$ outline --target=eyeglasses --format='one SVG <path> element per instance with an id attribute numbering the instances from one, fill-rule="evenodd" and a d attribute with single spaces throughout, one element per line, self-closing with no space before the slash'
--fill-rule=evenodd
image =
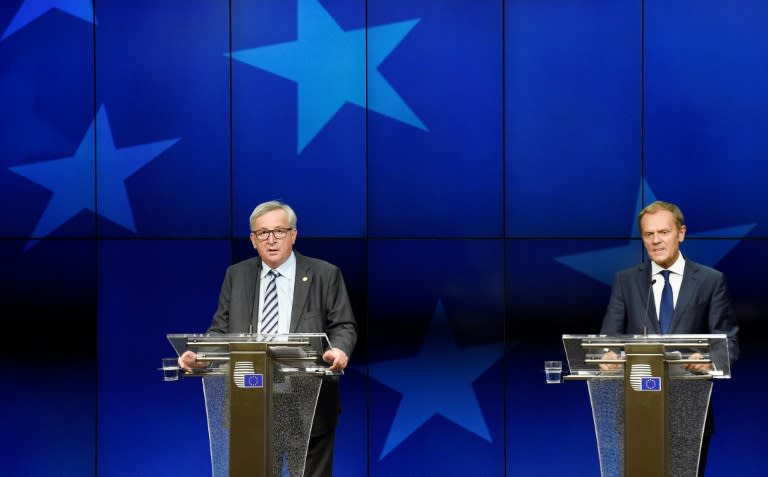
<path id="1" fill-rule="evenodd" d="M 293 228 L 278 228 L 273 230 L 269 230 L 263 229 L 252 231 L 251 234 L 255 236 L 258 240 L 263 241 L 268 239 L 270 234 L 277 240 L 284 239 Z"/>

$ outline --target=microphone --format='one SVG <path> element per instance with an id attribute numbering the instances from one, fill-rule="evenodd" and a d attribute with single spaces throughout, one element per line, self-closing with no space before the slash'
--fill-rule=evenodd
<path id="1" fill-rule="evenodd" d="M 647 296 L 645 307 L 645 313 L 643 321 L 643 336 L 647 336 L 647 325 L 649 310 L 649 305 L 650 299 L 652 292 L 652 286 L 656 283 L 657 279 L 652 279 L 649 284 L 649 290 Z"/>

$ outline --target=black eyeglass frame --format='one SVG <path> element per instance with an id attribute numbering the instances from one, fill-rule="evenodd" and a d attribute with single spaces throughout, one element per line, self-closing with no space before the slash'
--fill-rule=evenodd
<path id="1" fill-rule="evenodd" d="M 287 237 L 289 233 L 295 229 L 294 227 L 282 228 L 283 227 L 270 230 L 251 230 L 251 235 L 255 236 L 257 240 L 262 241 L 268 240 L 270 234 L 277 240 L 281 240 Z"/>

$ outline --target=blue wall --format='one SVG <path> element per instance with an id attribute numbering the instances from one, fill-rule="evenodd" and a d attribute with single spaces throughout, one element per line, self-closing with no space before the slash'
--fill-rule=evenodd
<path id="1" fill-rule="evenodd" d="M 634 218 L 639 208 L 657 198 L 677 202 L 686 214 L 689 235 L 682 249 L 689 257 L 726 272 L 742 327 L 744 351 L 731 380 L 715 383 L 716 427 L 709 475 L 767 475 L 768 465 L 759 447 L 767 421 L 760 406 L 766 386 L 757 371 L 768 303 L 759 271 L 768 266 L 768 111 L 767 3 L 761 0 L 368 0 L 65 0 L 11 0 L 0 3 L 0 240 L 2 311 L 8 372 L 0 399 L 0 474 L 12 476 L 92 475 L 117 476 L 210 475 L 201 387 L 195 379 L 163 384 L 156 369 L 160 358 L 172 354 L 166 332 L 200 332 L 208 326 L 227 264 L 252 256 L 246 219 L 255 204 L 275 197 L 289 202 L 299 213 L 297 250 L 338 264 L 343 271 L 361 328 L 361 340 L 343 382 L 344 410 L 338 433 L 335 476 L 442 475 L 593 476 L 599 473 L 588 399 L 582 383 L 545 386 L 540 361 L 562 356 L 560 335 L 598 331 L 615 271 L 644 259 Z"/>

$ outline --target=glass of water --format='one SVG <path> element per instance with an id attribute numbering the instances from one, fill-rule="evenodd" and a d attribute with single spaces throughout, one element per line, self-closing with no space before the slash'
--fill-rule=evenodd
<path id="1" fill-rule="evenodd" d="M 178 380 L 179 376 L 179 367 L 178 363 L 177 358 L 162 358 L 162 365 L 161 369 L 163 373 L 163 381 L 174 381 Z"/>
<path id="2" fill-rule="evenodd" d="M 562 361 L 545 361 L 544 369 L 545 371 L 546 382 L 549 384 L 560 383 L 562 374 Z"/>

